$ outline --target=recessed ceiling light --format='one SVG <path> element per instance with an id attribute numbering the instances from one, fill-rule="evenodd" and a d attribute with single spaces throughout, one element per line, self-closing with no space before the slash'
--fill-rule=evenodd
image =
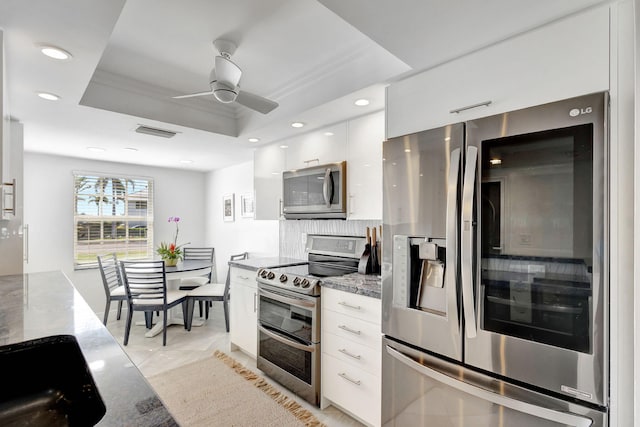
<path id="1" fill-rule="evenodd" d="M 185 159 L 184 160 L 180 160 L 180 163 L 185 164 L 192 164 L 193 162 L 193 160 L 189 160 Z"/>
<path id="2" fill-rule="evenodd" d="M 306 123 L 298 122 L 295 122 L 291 123 L 291 126 L 295 128 L 302 128 L 305 124 Z"/>
<path id="3" fill-rule="evenodd" d="M 261 141 L 260 140 L 259 138 L 251 137 L 253 138 L 249 138 L 248 141 L 253 143 Z"/>
<path id="4" fill-rule="evenodd" d="M 131 152 L 135 152 L 140 151 L 136 148 L 132 147 L 126 147 L 122 149 L 124 150 L 131 151 Z"/>
<path id="5" fill-rule="evenodd" d="M 331 132 L 327 131 L 329 132 L 324 132 L 324 135 L 327 136 L 333 136 L 334 134 L 335 133 Z"/>
<path id="6" fill-rule="evenodd" d="M 87 150 L 94 152 L 104 152 L 107 150 L 101 147 L 87 147 Z"/>
<path id="7" fill-rule="evenodd" d="M 59 100 L 60 98 L 61 97 L 57 95 L 52 93 L 44 92 L 38 92 L 37 95 L 41 98 L 46 100 L 55 101 Z"/>
<path id="8" fill-rule="evenodd" d="M 405 153 L 410 153 L 411 151 L 411 149 L 407 148 L 405 149 L 404 150 Z"/>
<path id="9" fill-rule="evenodd" d="M 281 172 L 273 171 L 275 172 L 270 173 L 273 175 L 280 175 Z"/>
<path id="10" fill-rule="evenodd" d="M 354 104 L 357 106 L 366 106 L 370 104 L 370 101 L 367 99 L 359 99 L 354 102 Z"/>
<path id="11" fill-rule="evenodd" d="M 71 59 L 72 55 L 67 51 L 61 48 L 55 46 L 49 45 L 39 45 L 40 51 L 45 55 L 51 58 L 59 60 L 64 60 Z"/>
<path id="12" fill-rule="evenodd" d="M 287 149 L 288 147 L 288 145 L 280 145 L 280 148 L 283 149 Z"/>

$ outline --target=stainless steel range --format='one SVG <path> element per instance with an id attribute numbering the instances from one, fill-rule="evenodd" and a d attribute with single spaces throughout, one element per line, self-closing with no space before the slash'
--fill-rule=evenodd
<path id="1" fill-rule="evenodd" d="M 308 237 L 307 246 L 310 264 L 276 268 L 265 268 L 258 270 L 257 278 L 258 288 L 258 348 L 257 367 L 273 379 L 279 382 L 312 404 L 320 406 L 320 318 L 321 308 L 320 299 L 321 275 L 340 275 L 351 272 L 357 272 L 358 260 L 364 246 L 364 237 L 313 235 Z M 322 257 L 319 261 L 316 256 Z"/>

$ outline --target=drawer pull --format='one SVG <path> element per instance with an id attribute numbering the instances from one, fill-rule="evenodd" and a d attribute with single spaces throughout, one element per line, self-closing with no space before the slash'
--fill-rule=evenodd
<path id="1" fill-rule="evenodd" d="M 352 305 L 346 302 L 342 301 L 340 302 L 338 302 L 338 304 L 352 309 L 361 310 L 361 306 Z"/>
<path id="2" fill-rule="evenodd" d="M 339 325 L 338 327 L 341 329 L 346 331 L 357 335 L 361 335 L 361 331 L 360 330 L 356 330 L 352 329 L 345 325 Z"/>
<path id="3" fill-rule="evenodd" d="M 361 381 L 359 380 L 355 380 L 351 378 L 344 373 L 338 373 L 339 376 L 352 383 L 359 386 L 360 384 L 361 386 Z"/>
<path id="4" fill-rule="evenodd" d="M 356 355 L 349 352 L 348 350 L 344 349 L 338 349 L 338 351 L 354 359 L 359 360 L 361 359 L 361 357 L 360 355 Z"/>
<path id="5" fill-rule="evenodd" d="M 243 280 L 249 280 L 249 277 L 245 276 L 239 276 L 237 277 Z"/>

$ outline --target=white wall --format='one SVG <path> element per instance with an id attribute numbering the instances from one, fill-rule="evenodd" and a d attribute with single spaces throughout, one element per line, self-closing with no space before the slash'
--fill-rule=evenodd
<path id="1" fill-rule="evenodd" d="M 26 152 L 24 156 L 24 221 L 29 225 L 28 262 L 25 266 L 26 273 L 56 270 L 63 270 L 92 308 L 100 315 L 104 309 L 105 297 L 98 269 L 73 271 L 73 171 L 82 171 L 148 177 L 154 179 L 154 247 L 159 241 L 171 239 L 174 233 L 174 225 L 167 222 L 169 216 L 181 216 L 179 243 L 190 242 L 194 245 L 204 245 L 206 241 L 204 233 L 205 225 L 205 173 L 80 159 L 39 154 Z"/>
<path id="2" fill-rule="evenodd" d="M 230 255 L 248 251 L 250 258 L 278 256 L 279 246 L 279 225 L 277 220 L 256 220 L 252 218 L 242 218 L 240 208 L 240 199 L 243 194 L 254 195 L 253 180 L 253 162 L 249 162 L 208 173 L 206 179 L 206 216 L 205 239 L 207 244 L 215 247 L 218 276 L 219 283 L 226 278 L 228 262 Z M 235 218 L 233 222 L 224 222 L 223 217 L 223 196 L 227 194 L 233 194 L 235 205 Z"/>

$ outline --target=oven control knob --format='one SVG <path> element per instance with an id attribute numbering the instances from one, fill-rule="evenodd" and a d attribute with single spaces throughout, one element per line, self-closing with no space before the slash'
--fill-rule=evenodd
<path id="1" fill-rule="evenodd" d="M 299 277 L 295 277 L 293 281 L 294 286 L 296 286 L 296 287 L 300 286 L 301 279 Z"/>
<path id="2" fill-rule="evenodd" d="M 268 273 L 267 270 L 263 269 L 259 272 L 260 277 L 262 278 L 266 278 Z"/>
<path id="3" fill-rule="evenodd" d="M 270 280 L 274 279 L 275 277 L 275 273 L 271 272 L 268 272 L 267 276 L 266 278 Z"/>
<path id="4" fill-rule="evenodd" d="M 303 279 L 300 285 L 303 288 L 308 288 L 310 285 L 311 284 L 309 280 L 305 278 L 306 279 Z"/>
<path id="5" fill-rule="evenodd" d="M 288 279 L 286 275 L 285 274 L 281 274 L 279 278 L 279 281 L 283 283 L 287 282 Z"/>

